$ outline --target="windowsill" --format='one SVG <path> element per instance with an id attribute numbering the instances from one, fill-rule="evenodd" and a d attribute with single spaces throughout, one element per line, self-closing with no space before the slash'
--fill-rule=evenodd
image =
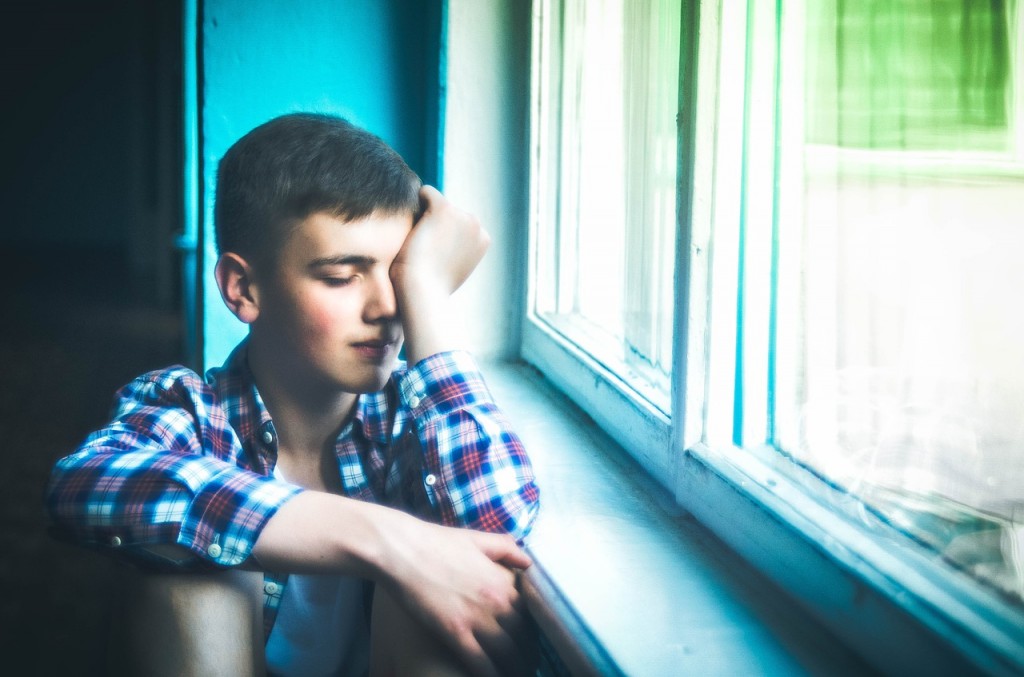
<path id="1" fill-rule="evenodd" d="M 638 464 L 536 370 L 523 364 L 500 364 L 487 369 L 491 388 L 530 451 L 542 491 L 542 511 L 527 545 L 537 562 L 532 593 L 543 597 L 548 616 L 561 615 L 561 628 L 577 645 L 568 647 L 603 674 L 867 674 L 876 670 L 896 674 L 1017 674 L 1024 661 L 1024 628 L 1017 626 L 1018 611 L 991 604 L 990 593 L 944 574 L 911 547 L 857 537 L 842 520 L 779 477 L 761 477 L 756 454 L 739 466 L 700 446 L 676 460 L 674 478 L 688 514 Z"/>
<path id="2" fill-rule="evenodd" d="M 600 648 L 602 657 L 624 674 L 858 674 L 870 674 L 872 668 L 694 519 L 675 508 L 673 498 L 564 397 L 529 366 L 506 364 L 487 367 L 489 385 L 530 451 L 542 491 L 542 511 L 527 544 L 555 599 L 548 602 L 585 625 L 586 639 Z M 613 672 L 606 663 L 599 671 Z"/>

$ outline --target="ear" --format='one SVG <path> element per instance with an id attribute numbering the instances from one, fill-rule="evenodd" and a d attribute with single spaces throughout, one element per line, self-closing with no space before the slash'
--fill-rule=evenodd
<path id="1" fill-rule="evenodd" d="M 241 321 L 247 324 L 254 322 L 259 314 L 258 293 L 254 279 L 252 266 L 243 258 L 234 252 L 226 252 L 220 256 L 215 268 L 215 278 L 223 300 L 231 312 Z"/>

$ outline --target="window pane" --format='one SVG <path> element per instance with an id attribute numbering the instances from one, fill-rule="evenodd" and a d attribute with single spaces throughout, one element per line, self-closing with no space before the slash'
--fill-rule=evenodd
<path id="1" fill-rule="evenodd" d="M 887 148 L 899 150 L 1003 150 L 1007 140 L 1007 81 L 1009 74 L 1008 25 L 1009 11 L 1006 2 L 964 2 L 960 0 L 875 0 L 839 2 L 814 3 L 809 49 L 828 52 L 832 57 L 815 72 L 813 59 L 809 61 L 809 101 L 831 102 L 809 108 L 809 141 L 852 147 Z M 842 123 L 836 124 L 835 113 L 842 110 Z"/>
<path id="2" fill-rule="evenodd" d="M 615 373 L 665 411 L 669 410 L 676 205 L 676 124 L 680 13 L 679 2 L 670 0 L 565 0 L 541 5 L 541 46 L 535 80 L 538 181 L 535 220 L 535 314 Z"/>
<path id="3" fill-rule="evenodd" d="M 966 2 L 955 0 L 792 1 L 784 4 L 780 77 L 776 323 L 774 443 L 800 461 L 863 499 L 880 517 L 936 548 L 947 560 L 1019 598 L 1024 592 L 1024 327 L 1020 296 L 1024 286 L 1024 173 L 1021 22 L 1016 1 Z"/>

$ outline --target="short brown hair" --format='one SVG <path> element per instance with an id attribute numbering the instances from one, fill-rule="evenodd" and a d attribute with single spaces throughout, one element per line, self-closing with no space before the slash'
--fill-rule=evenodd
<path id="1" fill-rule="evenodd" d="M 324 212 L 346 221 L 362 218 L 378 210 L 387 213 L 416 212 L 419 206 L 420 179 L 397 153 L 380 138 L 337 116 L 308 113 L 294 113 L 275 118 L 255 128 L 233 144 L 219 163 L 215 199 L 215 229 L 218 253 L 232 251 L 259 261 L 271 259 L 294 224 L 317 212 Z"/>

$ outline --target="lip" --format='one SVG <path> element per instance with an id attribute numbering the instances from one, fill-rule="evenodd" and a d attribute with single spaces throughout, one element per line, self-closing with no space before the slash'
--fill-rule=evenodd
<path id="1" fill-rule="evenodd" d="M 386 359 L 395 349 L 397 341 L 393 340 L 377 339 L 357 342 L 351 344 L 356 353 L 368 361 L 380 362 Z"/>

